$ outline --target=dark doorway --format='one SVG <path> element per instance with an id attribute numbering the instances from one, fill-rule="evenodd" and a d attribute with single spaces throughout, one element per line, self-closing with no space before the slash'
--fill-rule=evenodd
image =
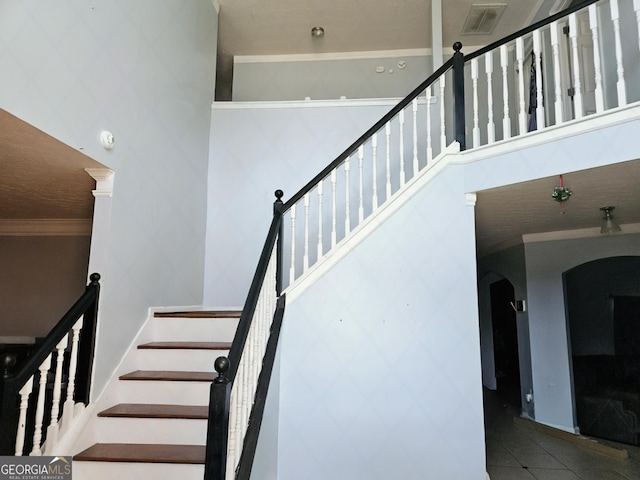
<path id="1" fill-rule="evenodd" d="M 640 257 L 622 256 L 595 260 L 578 266 L 565 273 L 565 294 L 571 343 L 574 392 L 577 424 L 583 434 L 629 444 L 640 445 L 640 322 Z"/>
<path id="2" fill-rule="evenodd" d="M 497 387 L 498 394 L 513 407 L 521 408 L 521 392 L 518 341 L 515 306 L 515 295 L 513 286 L 508 280 L 504 279 L 490 285 L 491 309 L 492 326 L 493 330 L 494 356 Z"/>

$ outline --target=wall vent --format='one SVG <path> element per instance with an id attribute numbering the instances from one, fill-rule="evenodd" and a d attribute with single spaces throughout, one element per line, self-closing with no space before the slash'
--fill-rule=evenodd
<path id="1" fill-rule="evenodd" d="M 492 33 L 498 21 L 506 8 L 506 4 L 476 4 L 471 6 L 470 10 L 468 14 L 461 32 L 461 34 L 466 35 L 482 34 L 487 35 Z"/>

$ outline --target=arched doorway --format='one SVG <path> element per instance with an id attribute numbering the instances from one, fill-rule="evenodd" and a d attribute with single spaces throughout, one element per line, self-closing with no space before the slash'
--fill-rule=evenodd
<path id="1" fill-rule="evenodd" d="M 576 420 L 581 433 L 630 444 L 640 444 L 640 342 L 640 257 L 630 256 L 621 256 L 595 260 L 576 267 L 564 273 L 565 298 L 570 339 Z"/>

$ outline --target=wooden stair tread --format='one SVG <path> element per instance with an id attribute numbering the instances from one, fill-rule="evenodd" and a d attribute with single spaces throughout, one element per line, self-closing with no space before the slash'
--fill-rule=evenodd
<path id="1" fill-rule="evenodd" d="M 137 370 L 118 377 L 122 380 L 150 380 L 173 381 L 197 381 L 212 382 L 217 375 L 215 372 L 179 371 L 165 371 Z"/>
<path id="2" fill-rule="evenodd" d="M 179 405 L 167 404 L 142 404 L 122 403 L 114 406 L 103 411 L 98 414 L 99 417 L 115 417 L 138 418 L 164 418 L 187 419 L 208 419 L 208 406 L 202 406 Z"/>
<path id="3" fill-rule="evenodd" d="M 198 464 L 204 464 L 205 456 L 205 446 L 197 445 L 144 444 L 110 443 L 97 443 L 73 457 L 74 461 L 130 462 L 153 463 Z"/>
<path id="4" fill-rule="evenodd" d="M 239 318 L 242 312 L 241 310 L 228 310 L 222 311 L 187 311 L 165 312 L 155 312 L 153 317 L 160 318 L 234 318 L 232 319 Z"/>
<path id="5" fill-rule="evenodd" d="M 138 345 L 137 349 L 181 349 L 204 350 L 229 350 L 231 346 L 231 342 L 205 342 L 183 341 L 156 341 Z"/>

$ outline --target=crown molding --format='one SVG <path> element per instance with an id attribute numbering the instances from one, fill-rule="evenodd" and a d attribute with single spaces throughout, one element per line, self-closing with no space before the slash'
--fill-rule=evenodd
<path id="1" fill-rule="evenodd" d="M 92 219 L 0 219 L 0 236 L 90 236 L 92 229 Z"/>

